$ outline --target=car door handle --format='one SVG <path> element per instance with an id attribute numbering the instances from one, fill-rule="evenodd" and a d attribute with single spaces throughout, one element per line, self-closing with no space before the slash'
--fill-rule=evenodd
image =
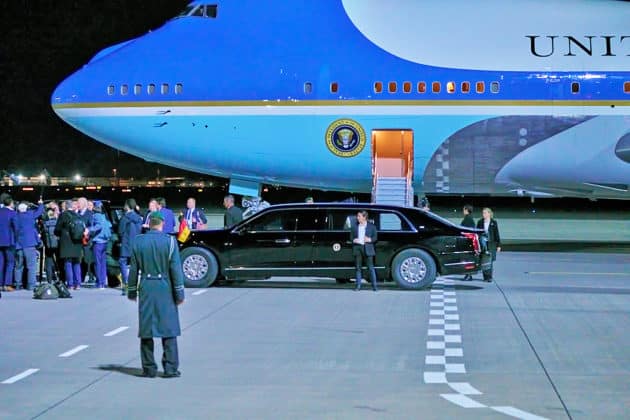
<path id="1" fill-rule="evenodd" d="M 274 242 L 278 244 L 290 244 L 291 242 L 291 240 L 287 238 L 283 238 L 285 239 L 276 239 Z"/>

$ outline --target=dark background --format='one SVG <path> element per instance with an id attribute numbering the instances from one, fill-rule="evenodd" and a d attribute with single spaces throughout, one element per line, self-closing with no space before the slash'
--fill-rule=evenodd
<path id="1" fill-rule="evenodd" d="M 82 0 L 4 0 L 0 2 L 1 31 L 0 50 L 0 169 L 35 177 L 44 167 L 54 176 L 72 176 L 77 172 L 90 176 L 111 176 L 113 168 L 117 168 L 119 177 L 155 177 L 159 168 L 161 176 L 187 175 L 196 178 L 200 177 L 169 167 L 146 162 L 106 146 L 82 134 L 61 121 L 53 112 L 50 103 L 52 93 L 57 84 L 84 65 L 99 51 L 109 46 L 141 35 L 160 26 L 183 10 L 189 0 L 107 0 L 98 2 Z"/>

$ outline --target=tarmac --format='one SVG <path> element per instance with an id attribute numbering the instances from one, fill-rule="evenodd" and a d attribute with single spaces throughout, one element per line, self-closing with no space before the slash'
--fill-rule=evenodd
<path id="1" fill-rule="evenodd" d="M 0 303 L 0 419 L 8 419 L 455 419 L 540 419 L 605 419 L 628 418 L 630 399 L 630 254 L 504 252 L 499 254 L 493 283 L 461 281 L 461 276 L 441 277 L 430 290 L 404 291 L 387 282 L 377 293 L 367 290 L 352 292 L 352 285 L 336 285 L 332 279 L 274 279 L 206 289 L 188 289 L 186 301 L 180 309 L 183 333 L 179 340 L 182 377 L 175 379 L 138 377 L 140 368 L 136 305 L 120 295 L 120 290 L 81 289 L 68 300 L 34 301 L 28 292 L 3 293 Z M 157 344 L 156 360 L 161 358 L 161 346 Z"/>

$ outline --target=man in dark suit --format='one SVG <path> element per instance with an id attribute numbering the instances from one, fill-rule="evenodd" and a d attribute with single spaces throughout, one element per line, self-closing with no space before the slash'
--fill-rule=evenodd
<path id="1" fill-rule="evenodd" d="M 164 223 L 163 230 L 164 233 L 170 234 L 175 232 L 175 217 L 173 211 L 167 208 L 165 198 L 161 197 L 156 199 L 157 201 L 158 210 L 162 215 L 164 219 Z"/>
<path id="2" fill-rule="evenodd" d="M 377 230 L 374 224 L 368 221 L 368 212 L 363 210 L 357 213 L 357 222 L 352 224 L 350 238 L 353 244 L 353 255 L 355 258 L 356 282 L 356 291 L 360 290 L 362 279 L 362 267 L 364 260 L 367 265 L 373 290 L 377 292 L 377 279 L 374 265 L 375 247 L 377 240 Z"/>
<path id="3" fill-rule="evenodd" d="M 82 274 L 81 281 L 84 281 L 87 277 L 87 283 L 92 284 L 96 284 L 96 277 L 93 269 L 94 261 L 94 255 L 92 247 L 89 241 L 97 232 L 93 222 L 94 212 L 89 209 L 90 205 L 86 197 L 79 197 L 77 201 L 78 208 L 77 213 L 84 223 L 88 230 L 88 233 L 84 239 L 83 244 L 83 251 L 81 267 L 81 272 Z"/>
<path id="4" fill-rule="evenodd" d="M 461 222 L 460 224 L 463 226 L 471 228 L 475 228 L 476 226 L 474 219 L 472 215 L 473 211 L 473 206 L 469 204 L 465 204 L 463 208 L 463 213 L 464 217 Z"/>
<path id="5" fill-rule="evenodd" d="M 144 377 L 154 377 L 158 374 L 154 356 L 154 337 L 162 337 L 163 353 L 162 362 L 165 378 L 173 378 L 181 375 L 178 369 L 179 365 L 177 338 L 181 333 L 178 311 L 178 306 L 184 302 L 184 292 L 183 275 L 178 245 L 174 236 L 163 233 L 164 217 L 159 211 L 150 214 L 150 231 L 136 237 L 132 246 L 131 264 L 129 273 L 128 298 L 134 301 L 139 297 L 139 336 L 141 340 L 141 357 Z"/>
<path id="6" fill-rule="evenodd" d="M 201 209 L 196 208 L 196 199 L 191 197 L 187 201 L 187 208 L 184 214 L 184 220 L 186 220 L 188 226 L 193 230 L 198 229 L 205 229 L 207 223 L 207 219 L 204 213 Z"/>
<path id="7" fill-rule="evenodd" d="M 13 291 L 12 282 L 13 284 L 13 273 L 15 261 L 15 244 L 17 233 L 17 226 L 16 213 L 13 208 L 14 204 L 12 198 L 7 194 L 3 194 L 3 206 L 0 210 L 0 291 Z"/>
<path id="8" fill-rule="evenodd" d="M 228 195 L 224 197 L 223 203 L 226 210 L 224 217 L 224 227 L 228 228 L 234 225 L 243 220 L 243 214 L 242 210 L 235 205 L 235 201 L 234 196 Z"/>

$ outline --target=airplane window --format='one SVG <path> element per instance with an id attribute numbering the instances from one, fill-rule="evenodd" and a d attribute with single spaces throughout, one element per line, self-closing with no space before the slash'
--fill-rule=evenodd
<path id="1" fill-rule="evenodd" d="M 476 83 L 476 92 L 480 94 L 485 92 L 485 82 L 481 81 Z"/>
<path id="2" fill-rule="evenodd" d="M 571 87 L 571 92 L 574 94 L 576 94 L 580 92 L 580 83 L 578 82 L 572 82 Z"/>
<path id="3" fill-rule="evenodd" d="M 134 87 L 134 95 L 140 95 L 142 92 L 142 85 L 140 84 L 135 84 Z"/>
<path id="4" fill-rule="evenodd" d="M 424 82 L 418 82 L 417 87 L 418 94 L 419 93 L 426 93 L 426 83 Z"/>
<path id="5" fill-rule="evenodd" d="M 205 8 L 205 16 L 209 18 L 216 18 L 217 16 L 218 10 L 218 6 L 216 5 L 207 5 Z"/>
<path id="6" fill-rule="evenodd" d="M 307 94 L 311 94 L 313 90 L 313 86 L 312 82 L 305 82 L 304 85 L 304 93 Z"/>
<path id="7" fill-rule="evenodd" d="M 409 94 L 407 93 L 411 93 L 412 87 L 412 86 L 411 82 L 407 81 L 403 83 L 403 92 Z"/>
<path id="8" fill-rule="evenodd" d="M 164 95 L 169 93 L 169 85 L 165 83 L 161 85 L 161 89 L 160 93 Z"/>
<path id="9" fill-rule="evenodd" d="M 153 95 L 155 92 L 156 87 L 155 84 L 149 84 L 147 87 L 147 92 L 149 95 Z"/>
<path id="10" fill-rule="evenodd" d="M 624 93 L 630 94 L 630 82 L 625 82 L 624 85 Z"/>
<path id="11" fill-rule="evenodd" d="M 202 6 L 200 6 L 191 13 L 190 16 L 203 16 L 204 14 L 204 7 Z"/>
<path id="12" fill-rule="evenodd" d="M 393 81 L 392 81 L 388 83 L 388 89 L 389 93 L 395 93 L 397 90 L 397 83 Z"/>
<path id="13" fill-rule="evenodd" d="M 439 82 L 433 82 L 432 85 L 432 92 L 435 93 L 440 93 L 441 89 L 441 83 Z"/>
<path id="14" fill-rule="evenodd" d="M 120 88 L 121 95 L 127 95 L 129 91 L 128 85 L 127 84 L 123 84 L 122 86 L 121 84 L 121 90 Z"/>
<path id="15" fill-rule="evenodd" d="M 456 88 L 455 87 L 455 82 L 449 81 L 451 82 L 447 82 L 447 92 L 453 94 L 451 93 L 455 93 Z"/>
<path id="16" fill-rule="evenodd" d="M 379 81 L 374 83 L 374 92 L 377 93 L 382 93 L 383 89 L 383 83 Z"/>
<path id="17" fill-rule="evenodd" d="M 338 82 L 332 82 L 330 85 L 330 92 L 333 93 L 338 93 L 339 87 Z"/>
<path id="18" fill-rule="evenodd" d="M 109 85 L 107 89 L 107 92 L 109 96 L 110 96 L 114 95 L 115 91 L 115 86 L 113 85 Z"/>
<path id="19" fill-rule="evenodd" d="M 499 93 L 500 87 L 500 85 L 498 81 L 494 81 L 492 82 L 491 83 L 491 93 L 495 94 L 498 93 Z"/>
<path id="20" fill-rule="evenodd" d="M 178 95 L 183 93 L 183 84 L 181 83 L 177 83 L 175 86 L 175 94 L 177 94 Z"/>
<path id="21" fill-rule="evenodd" d="M 461 92 L 464 93 L 469 93 L 470 91 L 470 82 L 469 82 L 466 81 L 461 83 Z"/>

